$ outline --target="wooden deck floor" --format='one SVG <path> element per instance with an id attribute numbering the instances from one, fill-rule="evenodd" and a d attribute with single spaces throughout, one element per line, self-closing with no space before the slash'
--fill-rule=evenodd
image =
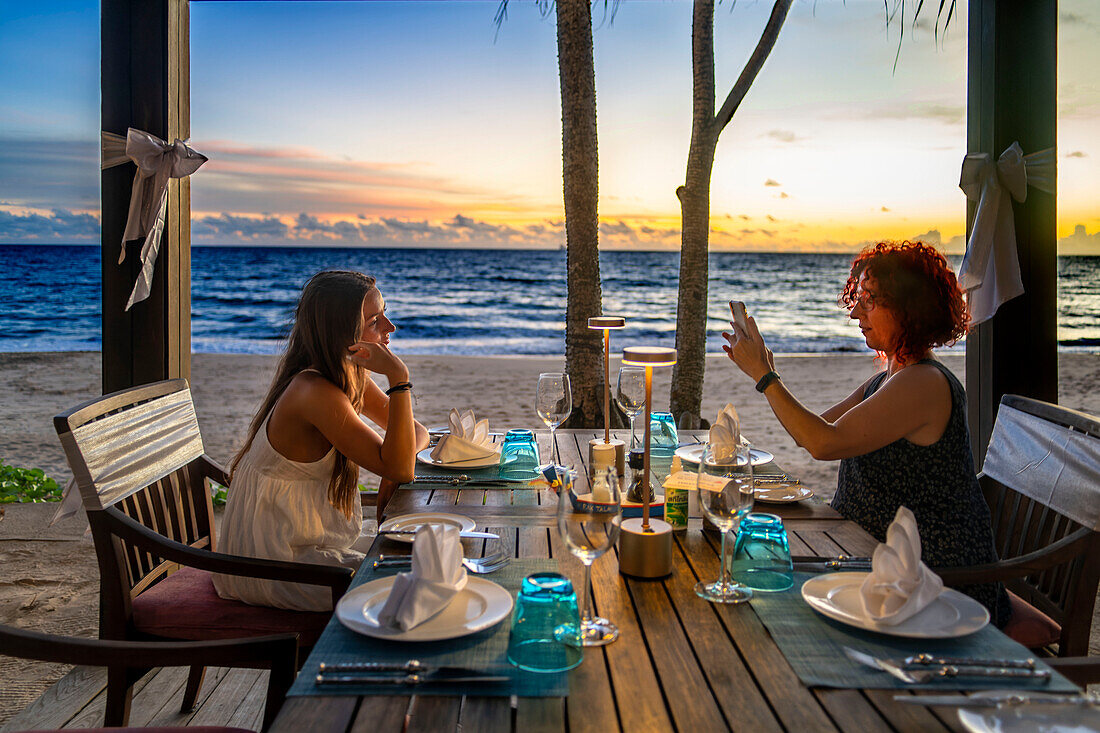
<path id="1" fill-rule="evenodd" d="M 208 668 L 198 704 L 192 713 L 181 714 L 179 710 L 188 668 L 160 668 L 152 671 L 136 684 L 129 724 L 133 726 L 184 726 L 217 725 L 260 731 L 266 694 L 268 672 L 244 669 Z M 33 729 L 64 729 L 102 726 L 106 692 L 106 672 L 104 668 L 76 667 L 29 706 L 6 722 L 1 731 L 15 731 Z"/>

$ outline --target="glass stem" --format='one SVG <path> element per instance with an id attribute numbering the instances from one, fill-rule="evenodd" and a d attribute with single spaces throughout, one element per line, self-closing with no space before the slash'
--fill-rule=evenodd
<path id="1" fill-rule="evenodd" d="M 555 466 L 561 463 L 558 458 L 558 454 L 555 433 L 556 425 L 550 427 L 551 441 L 551 459 Z"/>
<path id="2" fill-rule="evenodd" d="M 584 593 L 582 601 L 581 614 L 582 627 L 590 625 L 593 616 L 592 611 L 593 600 L 592 596 L 591 575 L 591 562 L 584 562 L 585 571 L 584 588 Z"/>
<path id="3" fill-rule="evenodd" d="M 726 588 L 729 584 L 727 573 L 726 551 L 728 530 L 723 530 L 721 534 L 721 548 L 720 575 L 719 582 L 722 589 Z"/>

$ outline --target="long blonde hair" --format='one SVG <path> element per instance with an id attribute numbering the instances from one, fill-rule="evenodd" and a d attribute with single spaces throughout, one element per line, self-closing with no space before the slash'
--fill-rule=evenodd
<path id="1" fill-rule="evenodd" d="M 350 271 L 325 271 L 315 274 L 304 287 L 296 309 L 295 321 L 287 346 L 265 398 L 251 422 L 246 441 L 230 464 L 230 479 L 278 400 L 295 376 L 306 369 L 314 369 L 343 392 L 357 412 L 361 410 L 367 377 L 363 369 L 353 364 L 346 357 L 350 346 L 358 341 L 363 328 L 362 311 L 364 299 L 375 289 L 375 279 L 362 273 Z M 359 501 L 358 490 L 359 466 L 337 451 L 328 489 L 328 498 L 333 507 L 350 520 Z"/>

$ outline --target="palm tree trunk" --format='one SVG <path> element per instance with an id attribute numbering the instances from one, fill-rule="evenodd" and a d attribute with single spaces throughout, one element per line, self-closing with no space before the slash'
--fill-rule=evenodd
<path id="1" fill-rule="evenodd" d="M 693 124 L 684 185 L 677 190 L 682 216 L 682 235 L 676 342 L 679 359 L 674 369 L 669 406 L 680 427 L 692 428 L 707 427 L 700 414 L 704 379 L 708 293 L 709 207 L 710 185 L 716 147 L 719 135 L 732 118 L 772 50 L 792 4 L 792 0 L 776 0 L 772 12 L 753 53 L 717 113 L 715 109 L 713 34 L 714 0 L 695 0 L 692 32 L 693 80 Z"/>
<path id="2" fill-rule="evenodd" d="M 692 428 L 699 427 L 705 363 L 706 325 L 707 320 L 710 180 L 718 134 L 714 119 L 715 97 L 713 38 L 714 0 L 697 0 L 694 6 L 692 38 L 693 73 L 693 120 L 685 183 L 676 192 L 681 204 L 682 232 L 676 338 L 678 360 L 673 372 L 669 408 L 680 426 Z"/>
<path id="3" fill-rule="evenodd" d="M 573 387 L 573 413 L 563 425 L 569 427 L 603 427 L 603 383 L 602 332 L 587 329 L 587 318 L 601 315 L 602 303 L 598 250 L 598 158 L 592 30 L 589 0 L 557 0 L 556 5 L 557 37 L 562 114 L 564 202 L 565 210 L 567 256 L 566 365 Z"/>

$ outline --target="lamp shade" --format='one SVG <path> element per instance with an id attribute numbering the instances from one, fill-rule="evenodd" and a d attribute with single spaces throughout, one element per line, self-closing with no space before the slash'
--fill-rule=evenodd
<path id="1" fill-rule="evenodd" d="M 587 327 L 590 329 L 620 329 L 625 327 L 625 321 L 624 317 L 605 316 L 599 317 L 592 317 L 588 319 Z"/>
<path id="2" fill-rule="evenodd" d="M 625 348 L 623 352 L 622 365 L 650 367 L 662 367 L 675 365 L 677 360 L 677 352 L 674 348 L 639 346 Z"/>

